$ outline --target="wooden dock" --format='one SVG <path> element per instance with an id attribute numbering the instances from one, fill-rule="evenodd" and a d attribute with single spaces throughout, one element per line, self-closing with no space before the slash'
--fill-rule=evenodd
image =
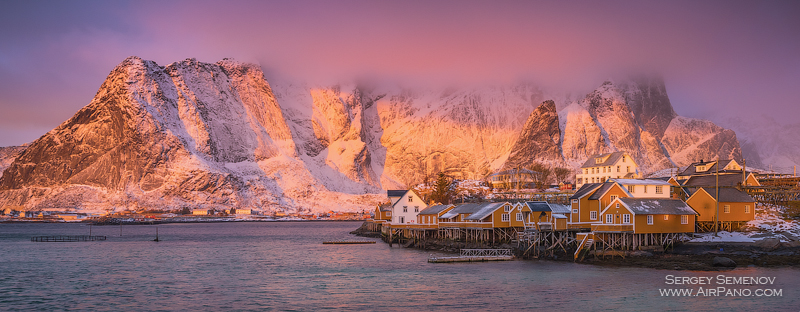
<path id="1" fill-rule="evenodd" d="M 504 261 L 513 260 L 514 257 L 511 249 L 461 249 L 460 256 L 430 257 L 427 262 L 434 263 L 468 262 L 500 261 Z"/>
<path id="2" fill-rule="evenodd" d="M 79 235 L 75 236 L 65 235 L 58 235 L 54 236 L 40 236 L 32 237 L 31 240 L 33 242 L 69 242 L 92 241 L 104 241 L 108 238 L 105 236 L 95 236 Z"/>
<path id="3" fill-rule="evenodd" d="M 377 242 L 373 241 L 324 241 L 323 244 L 374 244 Z"/>

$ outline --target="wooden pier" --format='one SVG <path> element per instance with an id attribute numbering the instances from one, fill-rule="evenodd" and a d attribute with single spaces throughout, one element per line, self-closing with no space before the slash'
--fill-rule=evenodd
<path id="1" fill-rule="evenodd" d="M 514 257 L 511 249 L 460 249 L 460 256 L 430 257 L 427 262 L 434 263 L 468 262 L 502 261 L 513 260 Z"/>
<path id="2" fill-rule="evenodd" d="M 92 241 L 104 241 L 108 238 L 105 236 L 95 236 L 79 235 L 75 236 L 65 235 L 58 235 L 54 236 L 40 236 L 32 237 L 31 240 L 33 242 L 69 242 Z"/>
<path id="3" fill-rule="evenodd" d="M 323 244 L 374 244 L 377 242 L 373 241 L 324 241 Z"/>

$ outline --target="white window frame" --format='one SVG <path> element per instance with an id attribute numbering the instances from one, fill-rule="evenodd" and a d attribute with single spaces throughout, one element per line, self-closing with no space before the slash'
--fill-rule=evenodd
<path id="1" fill-rule="evenodd" d="M 669 215 L 665 215 L 663 216 L 665 221 L 669 219 Z"/>
<path id="2" fill-rule="evenodd" d="M 572 199 L 572 203 L 578 203 L 578 199 Z"/>
<path id="3" fill-rule="evenodd" d="M 654 220 L 653 215 L 647 215 L 647 223 L 648 225 L 652 225 L 654 224 Z"/>
<path id="4" fill-rule="evenodd" d="M 590 211 L 590 220 L 597 220 L 597 211 Z"/>
<path id="5" fill-rule="evenodd" d="M 723 209 L 724 213 L 730 213 L 730 205 L 724 205 Z"/>
<path id="6" fill-rule="evenodd" d="M 572 212 L 573 213 L 577 214 L 578 213 L 578 209 L 573 209 Z"/>
<path id="7" fill-rule="evenodd" d="M 408 212 L 408 206 L 403 206 L 403 212 Z"/>
<path id="8" fill-rule="evenodd" d="M 633 194 L 635 191 L 635 185 L 628 185 L 627 188 L 629 192 Z"/>
<path id="9" fill-rule="evenodd" d="M 688 224 L 688 215 L 681 215 L 681 224 Z"/>
<path id="10" fill-rule="evenodd" d="M 414 212 L 419 212 L 419 206 L 414 206 Z"/>
<path id="11" fill-rule="evenodd" d="M 523 214 L 521 213 L 516 213 L 516 221 L 523 221 Z"/>
<path id="12" fill-rule="evenodd" d="M 623 223 L 625 224 L 629 224 L 631 223 L 630 214 L 623 214 Z"/>
<path id="13" fill-rule="evenodd" d="M 750 213 L 750 205 L 745 205 L 744 212 L 746 213 Z"/>
<path id="14" fill-rule="evenodd" d="M 605 219 L 605 223 L 609 224 L 613 223 L 613 215 L 611 214 L 606 214 L 605 217 L 606 217 Z"/>
<path id="15" fill-rule="evenodd" d="M 501 221 L 504 222 L 509 222 L 510 220 L 510 215 L 505 213 L 501 215 Z"/>
<path id="16" fill-rule="evenodd" d="M 663 186 L 656 186 L 655 189 L 656 194 L 663 194 Z"/>
<path id="17" fill-rule="evenodd" d="M 510 212 L 512 209 L 512 207 L 507 205 L 504 208 L 504 212 Z"/>
<path id="18" fill-rule="evenodd" d="M 618 196 L 616 195 L 610 195 L 610 201 L 612 202 L 618 198 Z M 618 206 L 617 207 L 618 209 Z"/>

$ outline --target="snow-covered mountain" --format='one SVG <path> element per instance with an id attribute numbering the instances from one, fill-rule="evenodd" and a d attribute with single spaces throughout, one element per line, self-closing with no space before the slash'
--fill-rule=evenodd
<path id="1" fill-rule="evenodd" d="M 717 152 L 739 159 L 741 154 L 735 134 L 710 122 L 676 116 L 660 79 L 640 79 L 614 83 L 608 81 L 584 97 L 573 99 L 526 84 L 474 88 L 418 89 L 356 85 L 313 86 L 278 79 L 268 82 L 259 66 L 226 60 L 211 64 L 189 59 L 164 66 L 132 56 L 115 67 L 92 101 L 67 121 L 30 144 L 5 171 L 0 180 L 0 206 L 94 210 L 125 208 L 217 208 L 244 207 L 264 210 L 313 211 L 370 209 L 384 198 L 381 190 L 400 188 L 426 181 L 442 170 L 456 177 L 479 179 L 506 166 L 525 166 L 535 161 L 575 168 L 593 154 L 618 150 L 629 151 L 646 172 L 686 164 L 700 158 L 713 158 Z"/>
<path id="2" fill-rule="evenodd" d="M 736 132 L 737 137 L 741 143 L 742 154 L 746 161 L 748 167 L 759 168 L 763 170 L 784 173 L 794 173 L 796 168 L 800 163 L 800 136 L 796 135 L 800 132 L 800 123 L 789 125 L 784 125 L 770 117 L 762 115 L 745 118 L 730 116 L 718 116 L 715 122 Z"/>

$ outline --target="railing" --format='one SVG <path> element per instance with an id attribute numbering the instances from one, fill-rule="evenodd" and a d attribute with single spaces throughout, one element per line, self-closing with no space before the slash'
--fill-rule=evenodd
<path id="1" fill-rule="evenodd" d="M 439 227 L 442 228 L 492 228 L 494 223 L 490 222 L 439 222 Z"/>
<path id="2" fill-rule="evenodd" d="M 633 232 L 633 224 L 592 224 L 591 229 L 594 232 Z"/>
<path id="3" fill-rule="evenodd" d="M 513 256 L 511 249 L 461 249 L 460 253 L 461 257 L 508 257 Z"/>
<path id="4" fill-rule="evenodd" d="M 587 247 L 593 243 L 593 234 L 587 233 L 578 233 L 576 237 L 580 238 L 581 234 L 583 234 L 583 238 L 576 251 L 574 254 L 574 260 L 577 260 L 581 252 L 583 251 L 584 247 Z"/>

